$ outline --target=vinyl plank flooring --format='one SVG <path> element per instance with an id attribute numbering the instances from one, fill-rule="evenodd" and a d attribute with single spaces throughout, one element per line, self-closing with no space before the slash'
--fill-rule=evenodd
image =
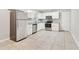
<path id="1" fill-rule="evenodd" d="M 48 31 L 42 30 L 30 36 L 24 40 L 23 40 L 19 42 L 15 42 L 8 40 L 4 42 L 0 43 L 0 50 L 78 50 L 79 49 L 72 37 L 71 34 L 72 33 L 66 32 L 58 32 Z"/>

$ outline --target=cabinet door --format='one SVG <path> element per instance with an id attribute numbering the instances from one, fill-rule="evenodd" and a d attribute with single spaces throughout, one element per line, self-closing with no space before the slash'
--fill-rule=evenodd
<path id="1" fill-rule="evenodd" d="M 41 28 L 40 22 L 38 25 L 37 23 L 37 30 L 38 32 Z"/>
<path id="2" fill-rule="evenodd" d="M 22 19 L 20 20 L 24 19 L 27 19 L 27 14 L 23 12 L 17 11 L 16 12 L 16 19 Z"/>
<path id="3" fill-rule="evenodd" d="M 25 20 L 18 20 L 17 23 L 17 41 L 22 39 L 26 37 L 26 24 Z"/>
<path id="4" fill-rule="evenodd" d="M 59 23 L 52 23 L 52 30 L 57 31 L 59 31 Z"/>
<path id="5" fill-rule="evenodd" d="M 32 33 L 32 24 L 27 24 L 27 35 L 31 35 Z"/>
<path id="6" fill-rule="evenodd" d="M 45 23 L 41 23 L 41 29 L 45 29 Z"/>
<path id="7" fill-rule="evenodd" d="M 37 31 L 44 29 L 45 29 L 45 23 L 41 23 L 37 24 Z"/>

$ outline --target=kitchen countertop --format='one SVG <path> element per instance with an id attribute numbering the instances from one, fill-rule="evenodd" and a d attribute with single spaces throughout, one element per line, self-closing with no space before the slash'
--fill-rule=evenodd
<path id="1" fill-rule="evenodd" d="M 32 25 L 33 24 L 45 23 L 47 22 L 38 22 L 40 21 L 36 22 L 32 21 L 27 21 L 27 23 Z M 53 23 L 60 23 L 60 20 L 54 20 Z"/>

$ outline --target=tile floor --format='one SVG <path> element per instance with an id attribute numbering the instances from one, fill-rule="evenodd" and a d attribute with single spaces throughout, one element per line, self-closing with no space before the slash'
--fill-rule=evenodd
<path id="1" fill-rule="evenodd" d="M 47 31 L 41 30 L 43 31 L 40 31 L 30 36 L 26 39 L 19 42 L 14 42 L 10 40 L 8 40 L 4 42 L 0 43 L 0 50 L 78 50 L 79 49 L 76 44 L 71 35 L 69 32 L 59 32 Z"/>

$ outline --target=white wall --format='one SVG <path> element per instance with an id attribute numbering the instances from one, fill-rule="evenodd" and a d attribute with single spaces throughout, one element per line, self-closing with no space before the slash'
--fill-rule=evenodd
<path id="1" fill-rule="evenodd" d="M 71 18 L 70 15 L 71 17 L 71 12 L 69 11 L 62 11 L 61 14 L 61 30 L 70 31 L 70 22 Z"/>
<path id="2" fill-rule="evenodd" d="M 6 9 L 0 9 L 0 40 L 4 40 L 9 38 L 10 32 L 10 14 L 8 10 Z"/>
<path id="3" fill-rule="evenodd" d="M 74 39 L 78 45 L 79 47 L 79 9 L 73 9 L 75 10 L 71 10 L 71 32 Z"/>

